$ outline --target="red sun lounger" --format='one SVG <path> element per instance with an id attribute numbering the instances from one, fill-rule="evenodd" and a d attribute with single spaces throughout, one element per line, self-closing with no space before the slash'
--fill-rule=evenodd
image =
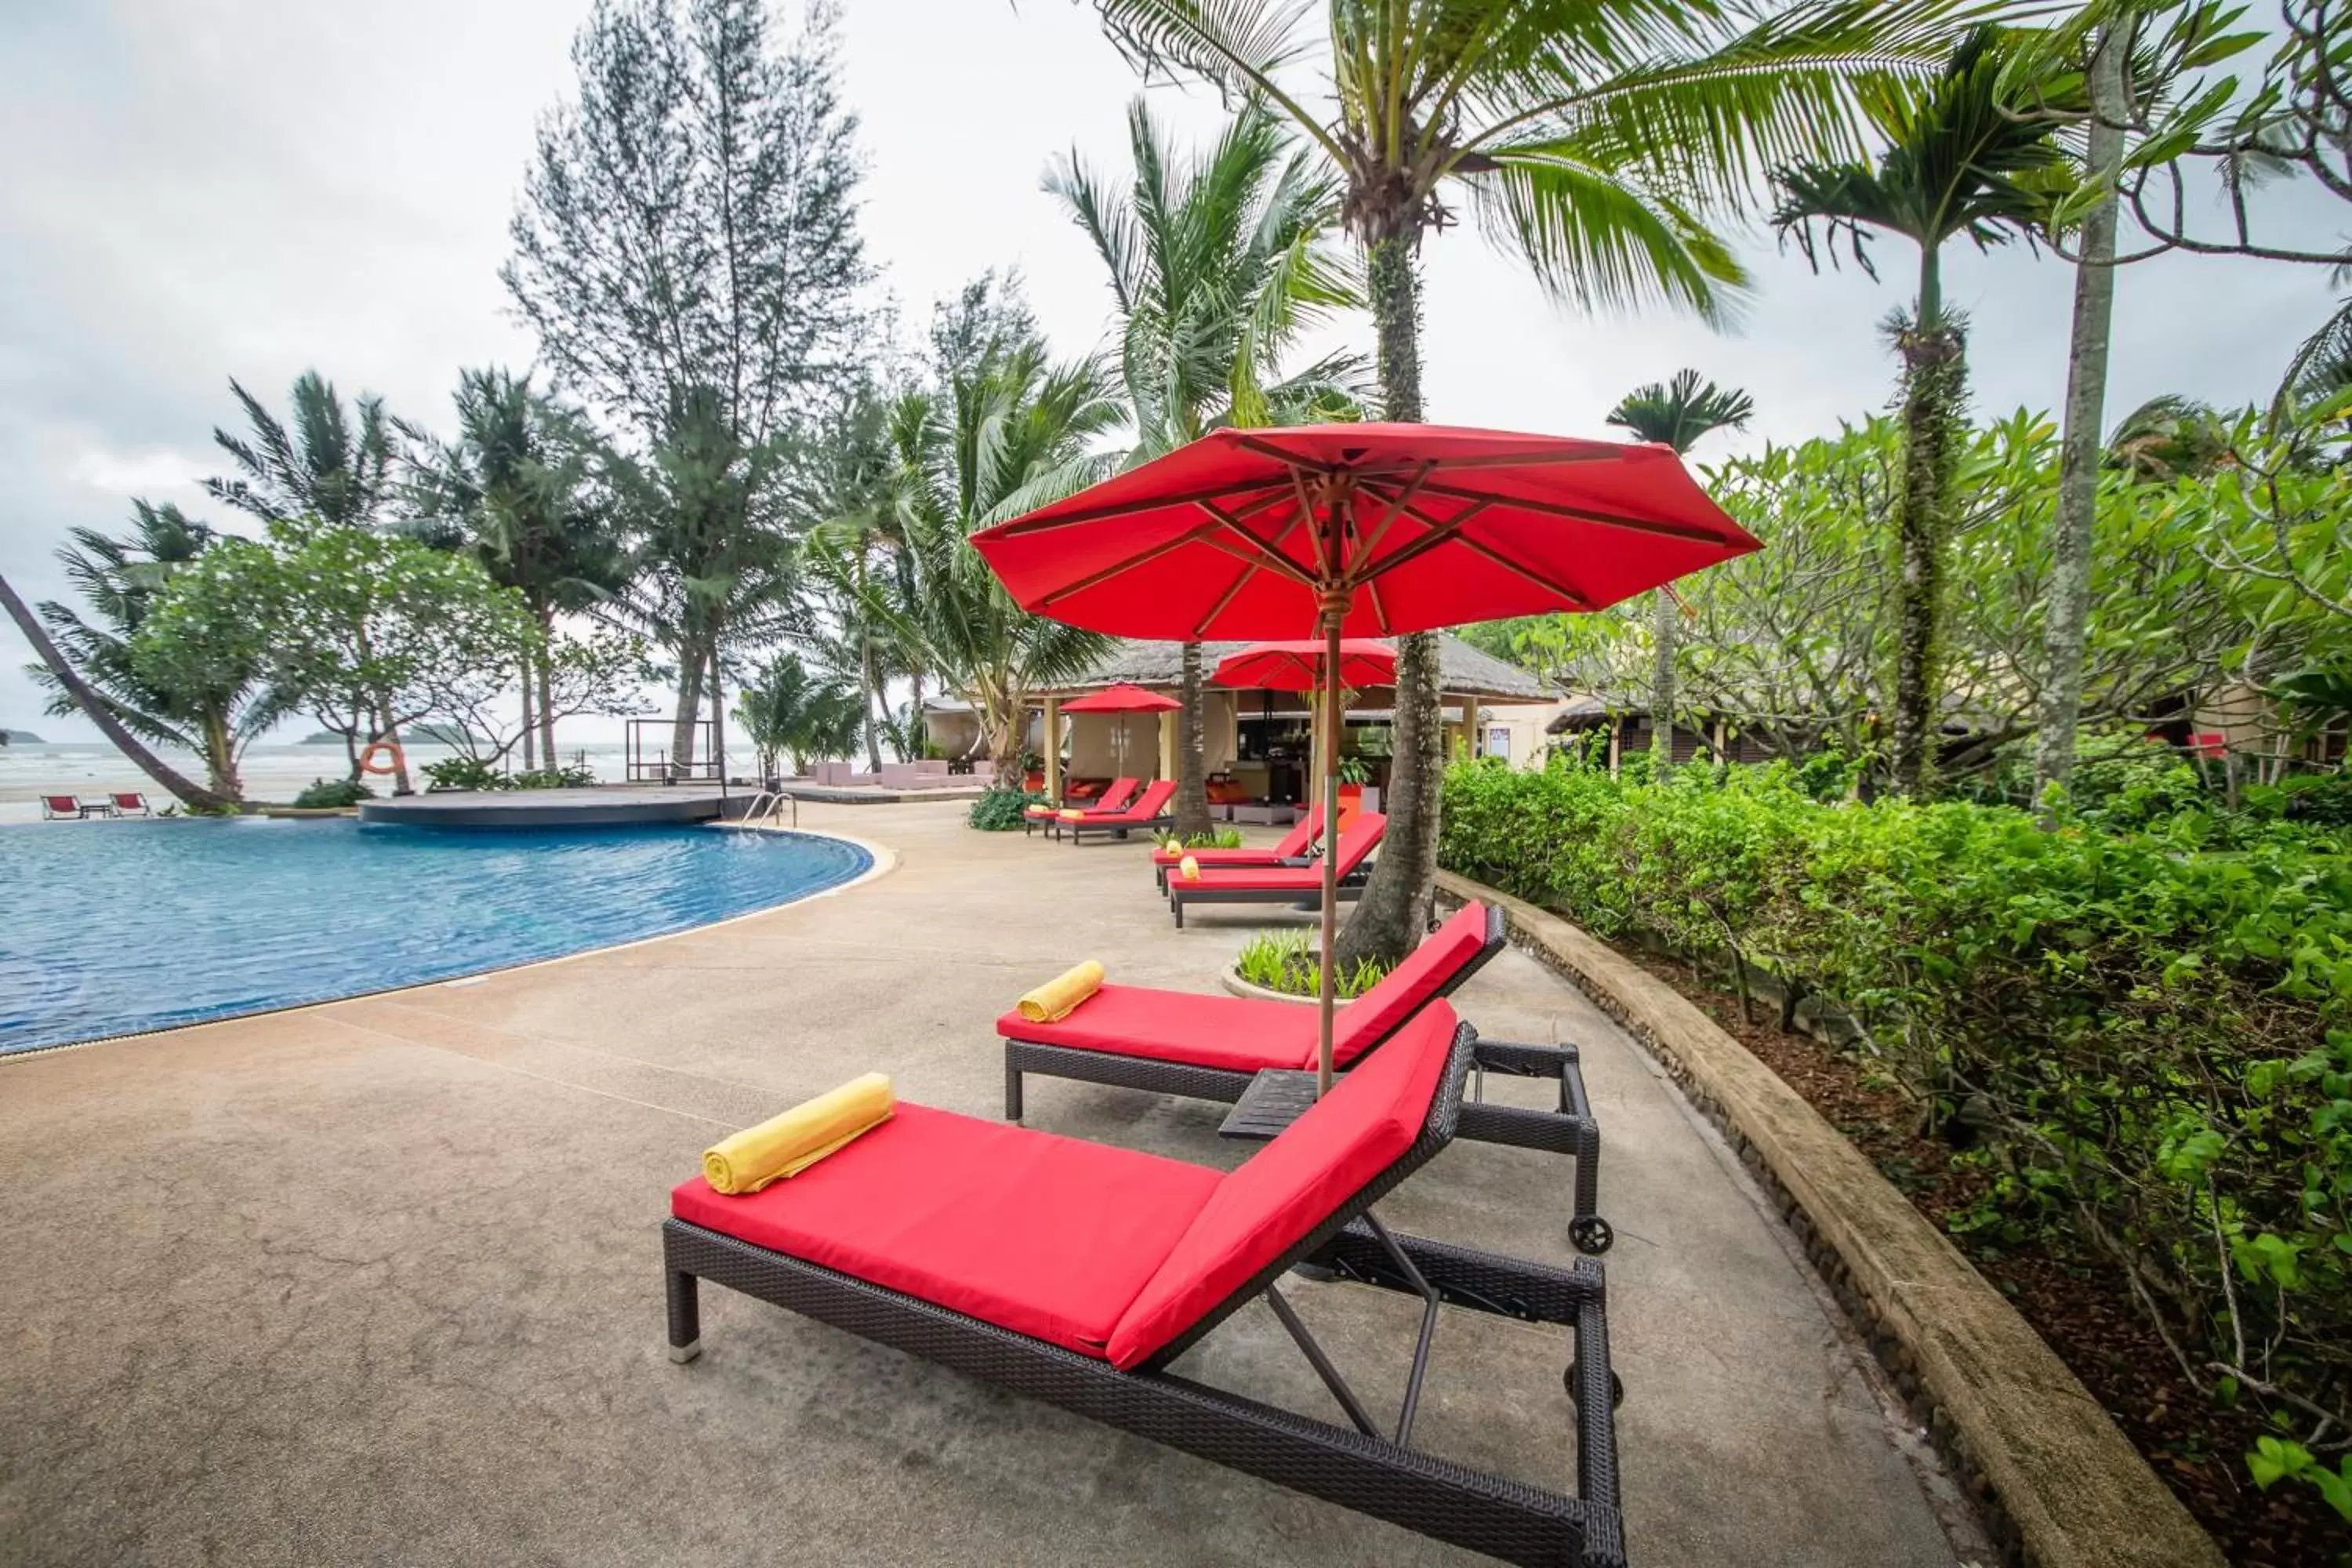
<path id="1" fill-rule="evenodd" d="M 1010 1010 L 995 1025 L 1005 1042 L 1005 1117 L 1024 1120 L 1024 1076 L 1031 1073 L 1229 1103 L 1239 1100 L 1261 1071 L 1313 1071 L 1318 1054 L 1318 1010 L 1294 1003 L 1107 984 L 1059 1021 L 1033 1022 Z M 1613 1243 L 1613 1229 L 1596 1212 L 1601 1138 L 1574 1045 L 1534 1045 L 1480 1038 L 1472 1065 L 1483 1074 L 1556 1079 L 1560 1084 L 1557 1110 L 1473 1100 L 1462 1107 L 1462 1138 L 1570 1155 L 1576 1162 L 1569 1234 L 1578 1250 L 1598 1256 Z M 1450 996 L 1504 947 L 1507 931 L 1504 912 L 1472 900 L 1454 914 L 1381 981 L 1335 1014 L 1334 1066 L 1344 1074 L 1433 1005 Z"/>
<path id="2" fill-rule="evenodd" d="M 1177 927 L 1182 930 L 1186 904 L 1229 903 L 1300 903 L 1320 908 L 1323 873 L 1319 865 L 1212 869 L 1204 865 L 1197 879 L 1172 873 L 1164 883 Z M 1385 832 L 1385 815 L 1361 812 L 1339 835 L 1337 869 L 1339 898 L 1345 902 L 1360 896 L 1365 860 L 1379 845 Z"/>
<path id="3" fill-rule="evenodd" d="M 95 816 L 101 816 L 113 815 L 113 807 L 105 801 L 84 802 L 75 795 L 45 795 L 40 797 L 43 819 L 80 819 Z"/>
<path id="4" fill-rule="evenodd" d="M 1171 846 L 1154 849 L 1153 858 L 1155 880 L 1164 895 L 1168 878 L 1189 855 L 1202 869 L 1300 866 L 1311 864 L 1310 847 L 1320 827 L 1319 819 L 1312 816 L 1303 818 L 1273 846 L 1184 848 Z"/>
<path id="5" fill-rule="evenodd" d="M 1123 810 L 1139 786 L 1139 779 L 1133 777 L 1121 777 L 1113 780 L 1098 801 L 1081 809 L 1108 811 Z M 1041 803 L 1025 807 L 1024 813 L 1024 838 L 1034 828 L 1051 826 L 1058 821 L 1059 807 Z"/>
<path id="6" fill-rule="evenodd" d="M 1174 819 L 1169 810 L 1178 785 L 1174 780 L 1156 780 L 1146 788 L 1139 799 L 1125 810 L 1117 812 L 1091 812 L 1077 819 L 1057 818 L 1050 826 L 1055 837 L 1068 837 L 1074 843 L 1082 842 L 1085 833 L 1108 834 L 1124 840 L 1135 829 L 1149 830 L 1171 825 Z"/>
<path id="7" fill-rule="evenodd" d="M 1371 1205 L 1453 1139 L 1475 1037 L 1440 1002 L 1232 1173 L 903 1103 L 888 1121 L 803 1173 L 751 1195 L 720 1197 L 698 1176 L 676 1187 L 664 1233 L 669 1353 L 681 1363 L 700 1354 L 699 1284 L 709 1279 L 990 1384 L 1308 1495 L 1515 1563 L 1612 1565 L 1624 1561 L 1601 1266 L 1589 1258 L 1559 1269 L 1389 1233 Z M 1432 1338 L 1445 1304 L 1572 1328 L 1565 1382 L 1575 1405 L 1575 1491 L 1558 1491 L 1478 1470 L 1413 1447 L 1413 1426 Z M 1276 1287 L 1302 1261 L 1328 1268 L 1337 1280 L 1412 1292 L 1424 1308 L 1399 1412 L 1376 1421 Z M 1170 1364 L 1233 1314 L 1263 1297 L 1347 1416 L 1343 1426 L 1171 1373 Z M 759 1357 L 757 1340 L 731 1353 Z"/>
<path id="8" fill-rule="evenodd" d="M 109 797 L 112 810 L 117 814 L 125 815 L 152 816 L 153 812 L 144 795 L 137 792 L 111 792 Z"/>

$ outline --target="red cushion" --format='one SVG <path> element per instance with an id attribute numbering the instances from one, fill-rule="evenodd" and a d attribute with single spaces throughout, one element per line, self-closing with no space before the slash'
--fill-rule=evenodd
<path id="1" fill-rule="evenodd" d="M 1154 850 L 1154 863 L 1175 866 L 1187 854 L 1196 857 L 1202 865 L 1263 865 L 1306 854 L 1316 825 L 1304 819 L 1274 845 L 1188 849 L 1164 847 Z"/>
<path id="2" fill-rule="evenodd" d="M 1189 1163 L 900 1102 L 890 1121 L 801 1173 L 753 1195 L 719 1196 L 698 1175 L 673 1189 L 673 1213 L 688 1221 L 1088 1354 L 1098 1355 L 1122 1312 L 1219 1184 L 1218 1172 Z"/>
<path id="3" fill-rule="evenodd" d="M 1173 876 L 1170 880 L 1171 890 L 1193 889 L 1285 891 L 1313 895 L 1322 886 L 1322 872 L 1318 867 L 1291 868 L 1277 867 L 1214 868 L 1203 866 L 1201 877 L 1194 880 Z"/>
<path id="4" fill-rule="evenodd" d="M 1435 931 L 1427 936 L 1383 979 L 1341 1011 L 1334 1026 L 1334 1065 L 1343 1068 L 1412 1014 L 1432 1000 L 1478 954 L 1485 943 L 1486 912 L 1484 905 L 1472 900 Z M 1316 1049 L 1310 1045 L 1303 1066 L 1314 1067 Z"/>
<path id="5" fill-rule="evenodd" d="M 1060 1021 L 1031 1024 L 1013 1010 L 998 1019 L 997 1031 L 1007 1038 L 1251 1073 L 1265 1068 L 1297 1068 L 1302 1049 L 1313 1053 L 1318 1025 L 1314 1008 L 1276 1001 L 1105 984 Z"/>
<path id="6" fill-rule="evenodd" d="M 1230 805 L 1246 804 L 1253 799 L 1251 792 L 1246 786 L 1229 781 L 1209 781 L 1204 786 L 1207 797 L 1211 804 Z"/>
<path id="7" fill-rule="evenodd" d="M 1338 1081 L 1331 1093 L 1223 1181 L 1118 1321 L 1105 1352 L 1115 1365 L 1129 1369 L 1147 1360 L 1261 1272 L 1406 1152 L 1425 1123 L 1457 1022 L 1449 1005 L 1438 1001 L 1362 1066 Z"/>
<path id="8" fill-rule="evenodd" d="M 1121 812 L 1104 812 L 1091 818 L 1092 822 L 1112 824 L 1150 821 L 1160 816 L 1173 796 L 1177 786 L 1173 781 L 1161 780 L 1153 782 L 1133 805 Z"/>

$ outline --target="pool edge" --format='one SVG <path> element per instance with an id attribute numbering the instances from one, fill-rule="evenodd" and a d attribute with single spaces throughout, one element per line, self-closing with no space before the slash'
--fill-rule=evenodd
<path id="1" fill-rule="evenodd" d="M 687 825 L 708 830 L 770 833 L 839 841 L 868 854 L 869 866 L 855 877 L 773 904 L 680 929 L 515 963 L 497 965 L 436 979 L 189 1021 L 159 1027 L 24 1047 L 0 1053 L 0 1070 L 14 1062 L 51 1057 L 60 1053 L 163 1037 L 211 1026 L 243 1022 L 457 984 L 474 984 L 499 976 L 671 941 L 772 914 L 861 887 L 898 868 L 900 862 L 896 849 L 858 836 L 822 829 L 722 822 Z"/>

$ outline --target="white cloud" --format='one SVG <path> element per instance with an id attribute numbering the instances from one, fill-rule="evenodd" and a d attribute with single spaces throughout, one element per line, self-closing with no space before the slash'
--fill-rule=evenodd
<path id="1" fill-rule="evenodd" d="M 211 427 L 234 422 L 231 375 L 274 405 L 306 367 L 428 424 L 443 418 L 458 367 L 531 360 L 496 278 L 536 118 L 570 86 L 569 46 L 588 0 L 412 0 L 401 5 L 289 5 L 281 0 L 95 0 L 12 6 L 0 0 L 0 142 L 16 151 L 0 188 L 0 568 L 33 598 L 62 589 L 49 555 L 68 525 L 119 526 L 131 494 L 178 498 L 211 464 Z M 1068 353 L 1100 342 L 1108 299 L 1093 254 L 1038 185 L 1049 159 L 1074 147 L 1106 168 L 1123 163 L 1132 78 L 1082 4 L 864 0 L 845 16 L 845 98 L 864 120 L 864 223 L 870 250 L 912 320 L 984 267 L 1020 267 L 1046 331 Z M 1677 319 L 1590 321 L 1561 310 L 1465 226 L 1428 245 L 1424 353 L 1432 418 L 1591 434 L 1622 391 L 1689 364 L 1754 393 L 1760 412 L 1749 442 L 1809 436 L 1886 403 L 1892 373 L 1874 323 L 1907 294 L 1900 247 L 1883 247 L 1883 287 L 1851 270 L 1818 277 L 1761 236 L 1746 242 L 1759 289 L 1742 332 L 1720 337 Z M 2265 395 L 2293 343 L 2325 314 L 2330 292 L 2317 271 L 2169 258 L 2123 274 L 2110 408 L 2177 391 L 2227 404 Z M 1948 291 L 1973 314 L 1972 375 L 1980 407 L 2052 406 L 2063 388 L 2070 270 L 2015 249 L 1984 258 L 1960 248 L 1948 261 Z M 2287 194 L 2269 198 L 2291 227 L 2324 236 L 2343 224 L 2341 206 Z M 1155 101 L 1171 123 L 1204 133 L 1220 113 L 1208 95 L 1161 89 Z M 0 724 L 37 710 L 13 648 L 0 646 Z M 1338 335 L 1368 347 L 1360 322 Z"/>

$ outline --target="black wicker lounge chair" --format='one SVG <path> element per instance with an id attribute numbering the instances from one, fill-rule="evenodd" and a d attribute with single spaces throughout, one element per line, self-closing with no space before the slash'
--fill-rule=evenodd
<path id="1" fill-rule="evenodd" d="M 1291 904 L 1320 909 L 1323 874 L 1319 864 L 1303 866 L 1223 869 L 1203 868 L 1196 879 L 1170 875 L 1164 884 L 1177 927 L 1182 930 L 1186 905 L 1218 903 Z M 1384 837 L 1385 814 L 1361 813 L 1339 834 L 1337 896 L 1344 902 L 1360 898 L 1366 877 L 1366 860 Z"/>
<path id="2" fill-rule="evenodd" d="M 1602 1273 L 1590 1259 L 1564 1270 L 1390 1234 L 1370 1205 L 1453 1138 L 1475 1037 L 1438 1004 L 1378 1062 L 1350 1078 L 1232 1173 L 911 1106 L 808 1172 L 750 1197 L 720 1198 L 697 1179 L 678 1187 L 664 1231 L 670 1353 L 685 1363 L 700 1352 L 698 1283 L 707 1279 L 965 1373 L 1291 1489 L 1514 1563 L 1608 1565 L 1623 1562 Z M 1576 1489 L 1573 1496 L 1472 1469 L 1410 1446 L 1431 1341 L 1444 1303 L 1573 1329 L 1565 1382 L 1576 1409 Z M 1412 1292 L 1425 1306 L 1393 1431 L 1378 1425 L 1275 1287 L 1299 1262 L 1321 1264 L 1340 1279 Z M 1349 1420 L 1344 1427 L 1171 1374 L 1169 1363 L 1234 1312 L 1263 1295 Z"/>
<path id="3" fill-rule="evenodd" d="M 1082 843 L 1087 832 L 1125 840 L 1135 831 L 1146 832 L 1172 826 L 1174 819 L 1171 806 L 1178 785 L 1171 780 L 1156 780 L 1147 786 L 1138 799 L 1123 811 L 1087 813 L 1078 818 L 1058 817 L 1048 827 L 1056 838 L 1066 838 L 1075 844 Z"/>
<path id="4" fill-rule="evenodd" d="M 1318 1052 L 1316 1010 L 1293 1003 L 1107 984 L 1059 1021 L 1033 1023 L 1013 1009 L 996 1021 L 1005 1043 L 1005 1117 L 1024 1120 L 1024 1075 L 1032 1073 L 1230 1103 L 1239 1100 L 1262 1071 L 1313 1068 Z M 1576 1161 L 1569 1227 L 1571 1244 L 1597 1257 L 1613 1245 L 1613 1228 L 1596 1213 L 1601 1134 L 1584 1086 L 1578 1047 L 1479 1039 L 1472 1065 L 1475 1074 L 1550 1079 L 1560 1084 L 1557 1110 L 1471 1100 L 1462 1107 L 1462 1138 L 1566 1154 Z M 1508 925 L 1502 910 L 1474 901 L 1465 904 L 1382 981 L 1339 1012 L 1334 1062 L 1344 1072 L 1362 1061 L 1433 1002 L 1449 997 L 1507 944 Z"/>

